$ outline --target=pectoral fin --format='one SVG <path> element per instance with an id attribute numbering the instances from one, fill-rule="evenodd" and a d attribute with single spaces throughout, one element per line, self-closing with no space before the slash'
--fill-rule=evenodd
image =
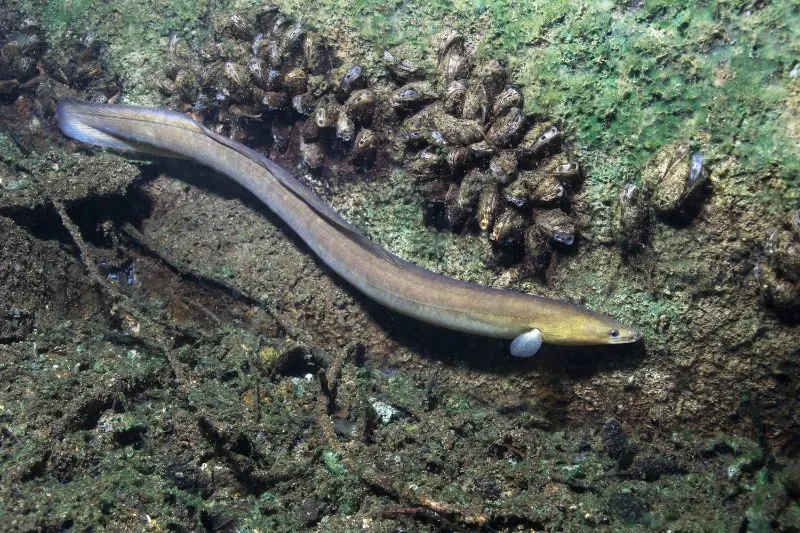
<path id="1" fill-rule="evenodd" d="M 541 347 L 542 343 L 542 332 L 538 329 L 534 329 L 517 337 L 510 343 L 510 354 L 516 357 L 526 358 L 535 355 Z"/>

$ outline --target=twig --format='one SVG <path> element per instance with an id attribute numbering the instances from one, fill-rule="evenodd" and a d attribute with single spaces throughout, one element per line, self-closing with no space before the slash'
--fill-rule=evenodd
<path id="1" fill-rule="evenodd" d="M 161 353 L 167 358 L 179 387 L 182 391 L 186 391 L 186 381 L 182 364 L 173 357 L 170 348 L 170 337 L 165 331 L 167 327 L 152 320 L 132 305 L 128 296 L 123 293 L 106 279 L 99 271 L 87 244 L 83 238 L 79 228 L 70 217 L 63 202 L 59 201 L 53 201 L 54 206 L 61 219 L 62 223 L 67 230 L 78 249 L 81 261 L 89 273 L 91 280 L 106 294 L 113 300 L 112 313 L 113 315 L 119 308 L 146 327 L 148 331 L 156 340 L 155 345 L 142 338 L 137 339 L 155 351 Z"/>

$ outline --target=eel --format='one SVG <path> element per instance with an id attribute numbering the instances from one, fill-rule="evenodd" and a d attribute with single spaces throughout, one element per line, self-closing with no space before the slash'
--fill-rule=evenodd
<path id="1" fill-rule="evenodd" d="M 440 275 L 403 260 L 368 239 L 286 170 L 265 156 L 239 143 L 213 132 L 188 116 L 174 111 L 143 107 L 89 103 L 64 98 L 57 105 L 58 124 L 64 134 L 79 141 L 103 147 L 193 160 L 233 179 L 252 193 L 290 226 L 324 264 L 362 293 L 392 310 L 434 325 L 459 331 L 501 339 L 511 339 L 510 351 L 513 356 L 529 357 L 536 353 L 543 342 L 564 345 L 596 345 L 630 343 L 641 339 L 637 332 L 609 317 L 570 303 L 514 291 L 496 289 Z"/>

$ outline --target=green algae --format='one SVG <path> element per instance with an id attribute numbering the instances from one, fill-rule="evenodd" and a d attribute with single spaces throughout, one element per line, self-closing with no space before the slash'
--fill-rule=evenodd
<path id="1" fill-rule="evenodd" d="M 345 3 L 325 0 L 312 4 L 293 1 L 277 2 L 281 8 L 322 27 L 330 15 L 343 24 L 359 49 L 374 52 L 398 42 L 408 49 L 429 50 L 431 36 L 444 27 L 453 26 L 479 39 L 478 53 L 506 61 L 526 96 L 527 111 L 561 120 L 575 141 L 575 149 L 588 164 L 589 184 L 611 180 L 617 183 L 635 176 L 655 149 L 680 138 L 697 139 L 721 152 L 738 157 L 745 170 L 752 173 L 770 172 L 793 184 L 800 169 L 800 151 L 796 132 L 791 134 L 786 121 L 797 121 L 797 103 L 790 104 L 789 95 L 798 82 L 790 73 L 797 62 L 800 25 L 800 8 L 790 2 L 778 2 L 746 8 L 731 2 L 648 2 L 636 8 L 625 2 L 569 2 L 565 1 L 407 2 L 388 11 L 383 2 Z M 600 161 L 611 158 L 619 163 L 611 170 Z"/>
<path id="2" fill-rule="evenodd" d="M 346 474 L 347 470 L 344 466 L 340 461 L 335 452 L 328 450 L 324 450 L 321 456 L 322 461 L 324 464 L 326 469 L 334 475 L 337 476 L 342 476 Z"/>
<path id="3" fill-rule="evenodd" d="M 30 0 L 24 0 L 20 3 L 27 12 L 38 11 L 40 21 L 47 29 L 50 34 L 61 38 L 65 32 L 74 28 L 77 24 L 81 23 L 90 16 L 95 2 L 88 0 L 58 0 L 41 4 Z"/>
<path id="4" fill-rule="evenodd" d="M 10 165 L 15 165 L 20 160 L 25 159 L 19 147 L 10 134 L 2 132 L 0 135 L 0 160 Z"/>

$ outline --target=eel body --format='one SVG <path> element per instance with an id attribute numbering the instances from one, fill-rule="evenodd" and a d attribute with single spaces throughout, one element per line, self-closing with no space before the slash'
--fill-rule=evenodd
<path id="1" fill-rule="evenodd" d="M 611 318 L 573 304 L 518 292 L 490 288 L 436 274 L 401 259 L 369 240 L 287 171 L 256 151 L 209 130 L 196 121 L 178 112 L 150 108 L 87 103 L 62 99 L 57 108 L 59 125 L 64 134 L 82 142 L 116 149 L 151 153 L 194 160 L 230 177 L 250 191 L 289 225 L 323 262 L 346 281 L 372 299 L 395 311 L 432 324 L 455 330 L 497 338 L 512 339 L 511 353 L 520 356 L 533 355 L 542 342 L 569 345 L 613 344 L 633 342 L 640 338 L 636 332 Z"/>

